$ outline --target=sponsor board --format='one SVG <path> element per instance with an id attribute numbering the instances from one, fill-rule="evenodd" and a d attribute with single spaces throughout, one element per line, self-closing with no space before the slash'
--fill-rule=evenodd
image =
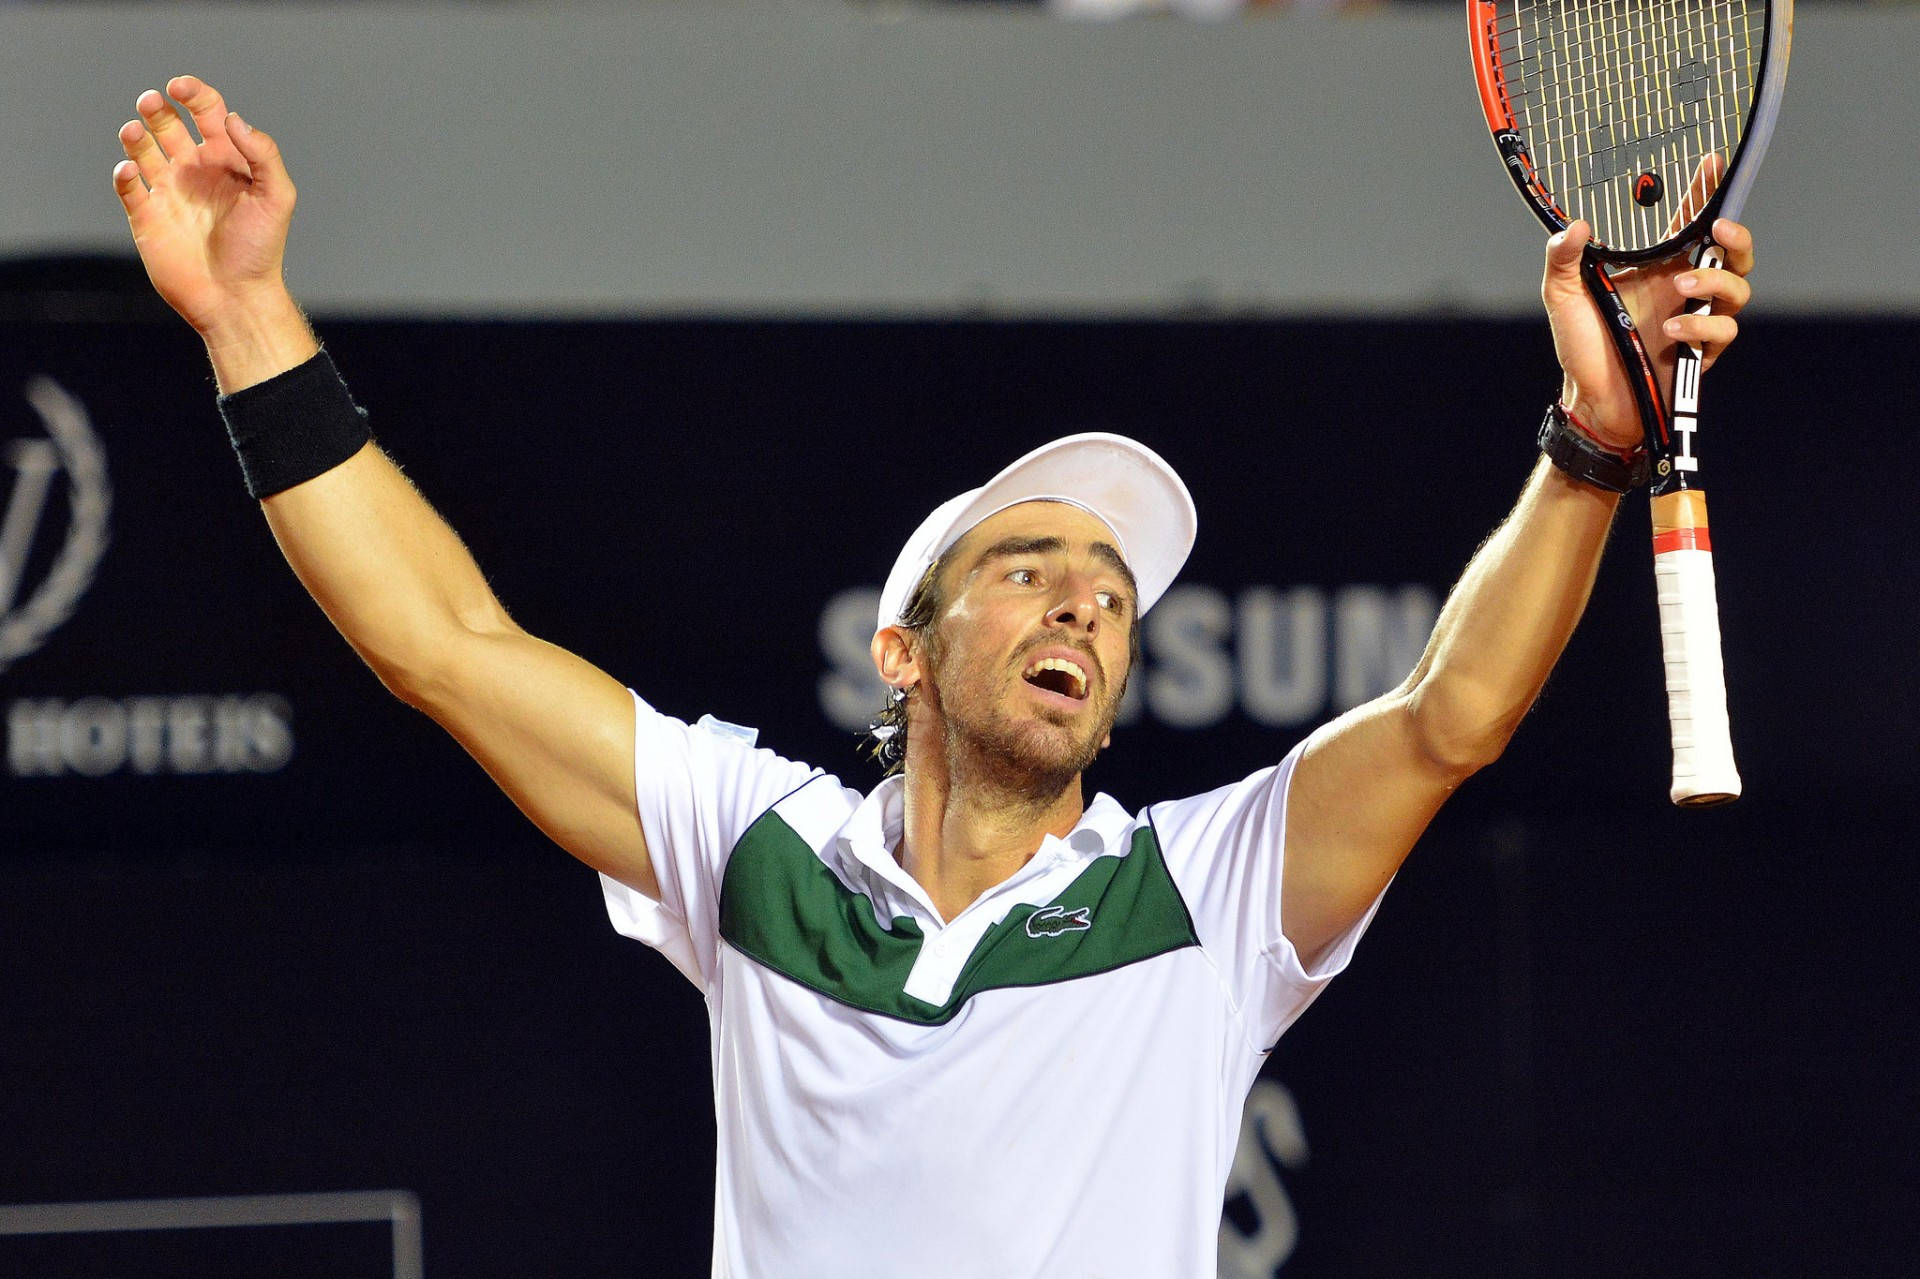
<path id="1" fill-rule="evenodd" d="M 1281 1174 L 1303 1168 L 1309 1151 L 1301 1116 L 1289 1088 L 1275 1080 L 1264 1077 L 1254 1082 L 1244 1106 L 1241 1130 L 1226 1184 L 1226 1204 L 1219 1233 L 1218 1270 L 1219 1279 L 1274 1279 L 1297 1248 L 1301 1224 Z"/>
<path id="2" fill-rule="evenodd" d="M 112 498 L 103 451 L 80 401 L 49 378 L 35 377 L 27 382 L 24 397 L 41 422 L 45 434 L 8 440 L 0 451 L 14 475 L 0 519 L 0 671 L 43 646 L 54 631 L 72 615 L 93 579 L 108 546 Z M 56 479 L 65 476 L 67 523 L 50 565 L 37 584 L 25 580 L 35 543 L 53 534 L 41 526 L 48 521 Z"/>
<path id="3" fill-rule="evenodd" d="M 0 672 L 54 642 L 56 631 L 78 611 L 110 546 L 113 503 L 104 449 L 81 399 L 49 377 L 37 376 L 26 381 L 22 395 L 42 431 L 0 442 L 0 456 L 13 474 L 0 515 Z M 92 693 L 13 697 L 4 711 L 6 774 L 18 778 L 275 773 L 289 764 L 294 752 L 291 704 L 279 693 L 259 693 L 100 696 Z"/>
<path id="4" fill-rule="evenodd" d="M 1333 587 L 1252 585 L 1231 593 L 1207 584 L 1176 585 L 1143 619 L 1141 667 L 1133 675 L 1119 714 L 1121 725 L 1147 721 L 1182 730 L 1212 729 L 1237 712 L 1261 727 L 1290 728 L 1312 723 L 1365 702 L 1397 686 L 1418 661 L 1439 611 L 1441 594 L 1431 586 L 1415 583 L 1396 586 L 1353 584 Z M 817 683 L 820 710 L 836 728 L 857 733 L 869 723 L 885 697 L 869 653 L 878 591 L 851 587 L 833 596 L 822 611 L 818 631 L 822 655 L 830 666 Z"/>
<path id="5" fill-rule="evenodd" d="M 9 774 L 19 778 L 73 776 L 100 777 L 122 772 L 140 775 L 256 774 L 278 772 L 292 760 L 294 745 L 291 706 L 283 696 L 264 693 L 246 694 L 14 699 L 6 708 L 6 763 Z"/>

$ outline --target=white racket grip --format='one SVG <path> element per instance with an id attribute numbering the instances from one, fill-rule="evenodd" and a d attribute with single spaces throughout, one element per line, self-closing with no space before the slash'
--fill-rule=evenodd
<path id="1" fill-rule="evenodd" d="M 1711 547 L 1704 494 L 1697 490 L 1682 490 L 1653 498 L 1654 559 L 1673 750 L 1671 799 L 1676 805 L 1703 806 L 1727 802 L 1739 797 L 1742 787 L 1731 748 Z"/>

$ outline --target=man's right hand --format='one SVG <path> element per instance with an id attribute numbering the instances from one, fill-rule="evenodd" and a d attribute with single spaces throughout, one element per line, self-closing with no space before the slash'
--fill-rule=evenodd
<path id="1" fill-rule="evenodd" d="M 512 622 L 459 539 L 380 450 L 370 444 L 340 465 L 264 500 L 263 511 L 289 562 L 320 606 L 389 688 L 447 728 L 542 830 L 583 861 L 657 899 L 660 891 L 637 814 L 633 698 L 622 685 L 578 657 L 532 637 Z M 149 90 L 138 98 L 140 117 L 119 130 L 128 159 L 114 168 L 114 181 L 147 272 L 159 293 L 204 338 L 223 392 L 234 392 L 306 362 L 319 347 L 282 279 L 282 258 L 296 195 L 274 141 L 229 112 L 220 94 L 194 77 L 169 80 L 166 91 L 190 112 L 203 140 L 197 143 L 162 94 Z"/>
<path id="2" fill-rule="evenodd" d="M 230 393 L 303 363 L 318 347 L 283 281 L 284 249 L 297 194 L 274 141 L 230 112 L 218 91 L 193 76 L 179 76 L 168 82 L 167 90 L 191 115 L 203 139 L 197 143 L 165 97 L 153 89 L 141 94 L 136 103 L 140 118 L 123 124 L 118 135 L 128 159 L 115 166 L 113 180 L 146 270 L 157 291 L 206 341 L 223 391 Z"/>

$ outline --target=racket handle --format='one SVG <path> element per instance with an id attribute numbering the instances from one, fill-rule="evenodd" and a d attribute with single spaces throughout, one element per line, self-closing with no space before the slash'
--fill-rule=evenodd
<path id="1" fill-rule="evenodd" d="M 1678 490 L 1652 498 L 1654 559 L 1673 750 L 1672 801 L 1681 806 L 1705 806 L 1728 802 L 1740 796 L 1742 788 L 1731 747 L 1709 529 L 1704 494 L 1698 490 Z"/>

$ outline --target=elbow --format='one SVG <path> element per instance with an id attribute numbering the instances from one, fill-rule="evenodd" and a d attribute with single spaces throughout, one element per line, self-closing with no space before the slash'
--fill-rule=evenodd
<path id="1" fill-rule="evenodd" d="M 416 665 L 379 660 L 363 653 L 370 668 L 388 692 L 413 709 L 432 715 L 434 707 L 444 699 L 436 692 L 441 682 Z"/>
<path id="2" fill-rule="evenodd" d="M 485 641 L 490 630 L 463 622 L 457 625 L 437 627 L 411 634 L 387 636 L 382 644 L 359 646 L 360 655 L 388 691 L 405 704 L 437 720 L 469 695 L 464 685 L 474 666 L 473 643 Z"/>
<path id="3" fill-rule="evenodd" d="M 1478 690 L 1427 679 L 1413 686 L 1403 696 L 1412 736 L 1417 749 L 1436 771 L 1459 781 L 1494 763 L 1504 752 L 1528 708 L 1508 706 Z"/>
<path id="4" fill-rule="evenodd" d="M 411 707 L 432 714 L 433 707 L 442 699 L 450 674 L 431 659 L 431 650 L 425 647 L 396 645 L 376 647 L 356 645 L 359 655 L 385 688 L 399 700 Z"/>

